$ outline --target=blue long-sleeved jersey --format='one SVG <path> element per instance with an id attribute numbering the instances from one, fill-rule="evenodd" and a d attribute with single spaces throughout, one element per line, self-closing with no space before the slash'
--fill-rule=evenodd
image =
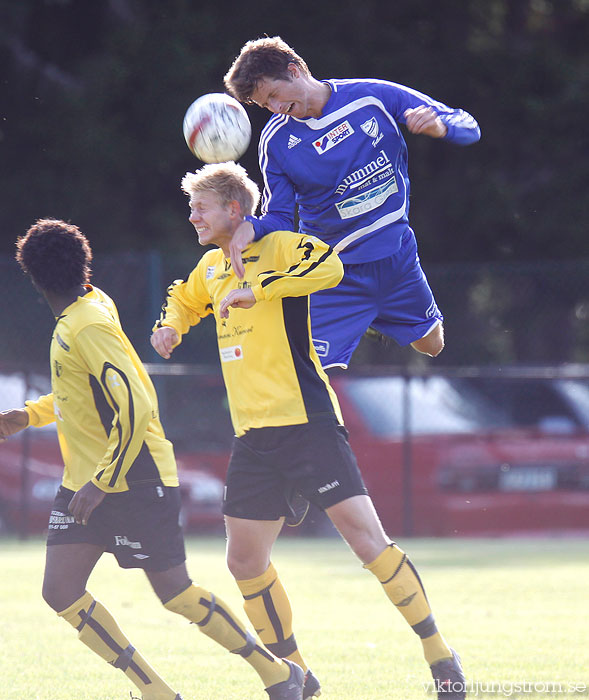
<path id="1" fill-rule="evenodd" d="M 404 110 L 424 105 L 431 106 L 447 127 L 445 140 L 466 146 L 480 139 L 480 130 L 474 118 L 463 110 L 451 108 L 413 89 L 387 81 L 373 79 L 327 80 L 332 92 L 320 118 L 299 119 L 283 114 L 274 114 L 261 133 L 258 156 L 265 184 L 260 217 L 247 217 L 254 225 L 256 240 L 274 230 L 293 230 L 295 210 L 297 204 L 300 231 L 320 238 L 336 249 L 344 263 L 357 263 L 381 259 L 395 253 L 399 248 L 402 235 L 408 227 L 409 191 L 407 148 L 398 123 L 405 123 Z"/>

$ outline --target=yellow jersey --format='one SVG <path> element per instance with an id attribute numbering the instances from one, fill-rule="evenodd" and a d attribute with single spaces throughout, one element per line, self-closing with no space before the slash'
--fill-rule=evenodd
<path id="1" fill-rule="evenodd" d="M 153 327 L 170 326 L 176 330 L 180 338 L 209 314 L 214 313 L 220 359 L 235 433 L 239 437 L 252 428 L 301 424 L 331 416 L 339 423 L 343 423 L 337 398 L 320 363 L 312 342 L 309 309 L 309 293 L 336 286 L 343 276 L 343 266 L 337 255 L 327 244 L 312 236 L 277 230 L 252 244 L 241 253 L 245 269 L 245 279 L 239 281 L 221 247 L 207 251 L 186 281 L 178 280 L 170 286 L 160 319 Z M 220 303 L 230 291 L 240 287 L 250 287 L 257 301 L 250 309 L 230 308 L 228 319 L 220 318 L 218 311 Z"/>
<path id="2" fill-rule="evenodd" d="M 110 493 L 126 491 L 134 485 L 151 484 L 178 486 L 177 469 L 172 445 L 166 438 L 159 419 L 157 397 L 154 387 L 135 350 L 122 329 L 115 303 L 97 287 L 87 285 L 88 292 L 66 308 L 56 320 L 50 351 L 52 393 L 25 403 L 30 426 L 43 426 L 55 421 L 64 464 L 63 486 L 75 492 L 90 480 L 103 491 Z"/>

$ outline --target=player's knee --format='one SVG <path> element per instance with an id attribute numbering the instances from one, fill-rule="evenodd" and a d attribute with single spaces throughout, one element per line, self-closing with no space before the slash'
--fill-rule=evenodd
<path id="1" fill-rule="evenodd" d="M 427 335 L 411 344 L 414 349 L 423 354 L 433 357 L 437 357 L 442 351 L 445 345 L 444 340 L 443 325 L 438 325 Z"/>
<path id="2" fill-rule="evenodd" d="M 63 587 L 52 582 L 44 581 L 42 588 L 42 596 L 47 605 L 57 612 L 64 610 L 74 603 L 83 593 L 83 591 L 78 595 L 68 595 L 63 589 Z"/>
<path id="3" fill-rule="evenodd" d="M 179 565 L 161 572 L 157 572 L 145 571 L 146 575 L 154 591 L 162 603 L 173 598 L 190 586 L 192 582 L 187 571 L 185 562 Z"/>
<path id="4" fill-rule="evenodd" d="M 345 540 L 356 556 L 364 563 L 372 561 L 389 545 L 390 541 L 380 526 L 368 526 L 368 524 L 359 524 L 355 522 L 345 523 L 345 527 L 338 523 L 338 527 Z"/>
<path id="5" fill-rule="evenodd" d="M 374 560 L 388 545 L 388 540 L 384 540 L 380 537 L 376 538 L 364 532 L 363 536 L 356 537 L 353 542 L 348 543 L 360 561 L 365 564 Z"/>
<path id="6" fill-rule="evenodd" d="M 233 577 L 237 579 L 248 578 L 242 575 L 248 568 L 248 558 L 242 553 L 235 551 L 228 550 L 226 556 L 226 563 L 229 570 Z"/>
<path id="7" fill-rule="evenodd" d="M 58 609 L 56 603 L 55 590 L 50 586 L 48 586 L 44 581 L 42 588 L 42 597 L 45 602 L 48 606 L 57 611 Z"/>
<path id="8" fill-rule="evenodd" d="M 237 548 L 235 549 L 228 549 L 226 559 L 227 566 L 230 572 L 236 580 L 245 580 L 257 577 L 263 573 L 267 568 L 270 562 L 265 560 L 257 553 L 251 553 Z"/>
<path id="9" fill-rule="evenodd" d="M 433 357 L 437 357 L 443 350 L 445 345 L 443 336 L 442 336 L 432 344 L 430 355 Z"/>

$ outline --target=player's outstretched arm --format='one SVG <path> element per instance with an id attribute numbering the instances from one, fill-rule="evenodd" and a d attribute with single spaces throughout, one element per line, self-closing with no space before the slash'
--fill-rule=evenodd
<path id="1" fill-rule="evenodd" d="M 150 339 L 151 344 L 159 355 L 165 359 L 169 359 L 175 347 L 179 343 L 178 333 L 172 328 L 168 326 L 164 326 L 154 331 Z"/>
<path id="2" fill-rule="evenodd" d="M 239 279 L 243 279 L 245 275 L 245 269 L 242 260 L 241 252 L 254 240 L 255 234 L 253 224 L 248 221 L 243 221 L 237 228 L 234 233 L 231 241 L 229 245 L 229 250 L 233 269 L 236 275 Z"/>
<path id="3" fill-rule="evenodd" d="M 19 432 L 28 427 L 29 423 L 29 418 L 26 409 L 11 409 L 0 412 L 0 442 L 4 441 L 10 436 Z"/>

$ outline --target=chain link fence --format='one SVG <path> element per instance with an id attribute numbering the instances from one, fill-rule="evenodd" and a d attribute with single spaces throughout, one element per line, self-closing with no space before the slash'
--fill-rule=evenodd
<path id="1" fill-rule="evenodd" d="M 333 378 L 343 409 L 353 446 L 383 521 L 390 533 L 441 535 L 548 527 L 572 529 L 589 527 L 588 472 L 589 260 L 527 264 L 427 266 L 426 272 L 445 317 L 446 349 L 435 361 L 392 343 L 362 339 L 347 373 Z M 174 364 L 165 363 L 150 347 L 149 336 L 170 281 L 188 276 L 202 251 L 196 247 L 194 256 L 170 256 L 153 252 L 95 255 L 93 281 L 115 299 L 127 334 L 148 366 L 157 388 L 164 426 L 176 449 L 180 469 L 186 476 L 187 527 L 197 530 L 221 524 L 219 506 L 232 433 L 218 359 L 214 323 L 208 318 L 174 352 Z M 0 257 L 0 289 L 3 300 L 0 358 L 0 410 L 14 407 L 49 390 L 48 351 L 54 322 L 48 307 L 9 256 Z M 0 446 L 0 528 L 25 534 L 42 530 L 61 469 L 54 428 L 27 431 Z M 325 531 L 325 523 L 316 512 L 300 531 Z"/>
<path id="2" fill-rule="evenodd" d="M 483 367 L 399 369 L 383 367 L 351 371 L 333 378 L 355 454 L 383 524 L 390 535 L 447 536 L 589 529 L 589 365 L 565 365 L 554 367 Z M 192 532 L 222 532 L 221 502 L 224 476 L 231 448 L 232 428 L 221 374 L 205 365 L 146 364 L 157 388 L 163 425 L 175 448 L 183 491 L 186 530 Z M 0 444 L 0 532 L 17 532 L 23 536 L 43 532 L 62 469 L 54 426 L 27 430 Z M 0 372 L 0 410 L 22 406 L 25 400 L 49 391 L 49 376 L 42 370 L 8 371 Z M 329 522 L 314 508 L 297 534 L 326 534 L 332 532 Z"/>
<path id="3" fill-rule="evenodd" d="M 426 273 L 445 317 L 446 348 L 435 362 L 435 366 L 584 363 L 589 362 L 589 259 L 569 262 L 520 263 L 477 265 L 426 265 Z M 203 251 L 195 246 L 195 255 L 173 256 L 153 252 L 95 255 L 93 282 L 116 300 L 126 332 L 145 362 L 158 362 L 158 357 L 149 344 L 149 334 L 154 321 L 158 317 L 168 284 L 175 279 L 187 277 Z M 4 256 L 0 258 L 0 292 L 4 301 L 2 312 L 2 342 L 0 346 L 0 364 L 19 363 L 24 355 L 28 361 L 42 365 L 46 360 L 53 322 L 49 309 L 25 278 L 12 258 Z M 366 340 L 361 343 L 353 359 L 354 366 L 434 364 L 409 349 L 400 348 L 393 343 L 376 343 Z M 212 322 L 205 322 L 197 331 L 188 335 L 174 354 L 177 362 L 217 366 L 216 341 Z"/>

